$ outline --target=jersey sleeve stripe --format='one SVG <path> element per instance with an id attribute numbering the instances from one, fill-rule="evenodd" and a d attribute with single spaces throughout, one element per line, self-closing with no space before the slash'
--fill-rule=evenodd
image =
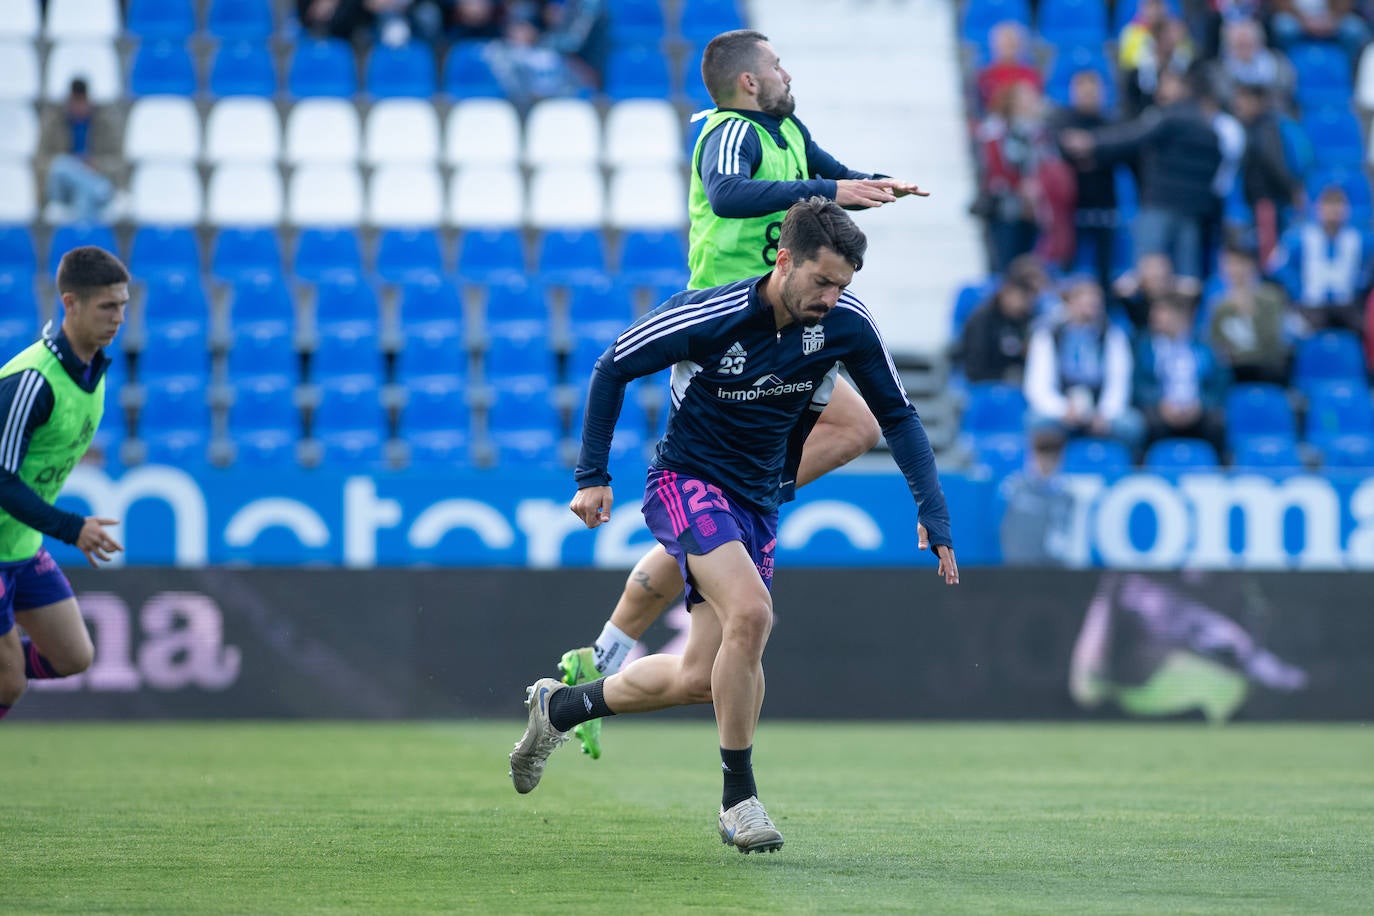
<path id="1" fill-rule="evenodd" d="M 664 311 L 643 322 L 626 330 L 616 341 L 617 358 L 622 347 L 632 344 L 636 344 L 645 338 L 658 333 L 665 325 L 676 324 L 680 319 L 697 314 L 709 313 L 713 315 L 722 313 L 722 309 L 732 311 L 743 305 L 747 305 L 748 293 L 747 289 L 734 290 L 729 293 L 699 302 L 690 302 Z"/>
<path id="2" fill-rule="evenodd" d="M 903 397 L 909 403 L 909 399 L 906 395 L 905 387 L 882 337 L 881 333 L 866 306 L 858 299 L 847 293 L 842 293 L 836 306 L 856 313 L 869 325 L 879 342 L 886 363 L 890 373 L 899 391 L 903 392 Z"/>
<path id="3" fill-rule="evenodd" d="M 3 433 L 0 437 L 0 466 L 12 473 L 17 473 L 19 469 L 20 455 L 24 434 L 34 402 L 44 382 L 42 375 L 35 370 L 30 369 L 24 371 L 18 385 L 15 397 L 12 403 Z"/>
<path id="4" fill-rule="evenodd" d="M 744 120 L 734 119 L 727 124 L 720 143 L 718 159 L 718 171 L 722 174 L 739 174 L 739 154 L 744 138 L 744 131 L 748 129 L 748 125 Z"/>
<path id="5" fill-rule="evenodd" d="M 633 339 L 627 337 L 617 340 L 614 349 L 614 359 L 617 361 L 628 356 L 654 341 L 690 327 L 737 312 L 748 307 L 747 297 L 736 303 L 728 303 L 704 309 L 692 309 L 689 313 L 671 316 L 666 314 L 659 320 L 652 323 L 652 327 L 636 329 L 639 333 L 633 335 Z"/>

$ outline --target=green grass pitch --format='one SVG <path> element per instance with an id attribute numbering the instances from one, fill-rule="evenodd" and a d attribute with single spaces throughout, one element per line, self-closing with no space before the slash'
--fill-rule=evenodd
<path id="1" fill-rule="evenodd" d="M 705 722 L 608 721 L 603 760 L 590 761 L 571 744 L 558 752 L 535 793 L 517 797 L 507 777 L 506 756 L 523 723 L 34 724 L 21 721 L 22 708 L 0 730 L 5 792 L 0 814 L 0 911 L 18 913 L 307 913 L 312 912 L 651 913 L 1368 913 L 1374 910 L 1374 727 L 1334 726 L 804 724 L 763 722 L 754 757 L 764 800 L 787 840 L 779 854 L 745 857 L 719 843 L 714 824 L 720 788 L 714 730 Z"/>

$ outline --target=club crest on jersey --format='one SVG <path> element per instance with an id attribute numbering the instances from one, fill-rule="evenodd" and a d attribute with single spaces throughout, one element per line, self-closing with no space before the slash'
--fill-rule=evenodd
<path id="1" fill-rule="evenodd" d="M 804 354 L 811 354 L 816 352 L 823 348 L 825 344 L 824 331 L 823 326 L 817 325 L 816 326 L 804 328 L 802 332 L 802 348 Z"/>

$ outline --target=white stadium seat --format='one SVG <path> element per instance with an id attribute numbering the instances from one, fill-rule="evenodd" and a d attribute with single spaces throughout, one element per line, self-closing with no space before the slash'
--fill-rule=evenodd
<path id="1" fill-rule="evenodd" d="M 1356 105 L 1361 111 L 1368 112 L 1374 111 L 1374 44 L 1367 44 L 1364 49 L 1359 60 L 1354 94 Z"/>
<path id="2" fill-rule="evenodd" d="M 609 224 L 617 228 L 675 229 L 687 225 L 686 189 L 679 169 L 675 166 L 644 166 L 623 167 L 612 174 L 609 197 Z"/>
<path id="3" fill-rule="evenodd" d="M 41 29 L 41 17 L 39 0 L 0 0 L 0 39 L 16 38 L 30 40 L 38 37 Z M 0 61 L 9 62 L 9 57 L 0 51 Z"/>
<path id="4" fill-rule="evenodd" d="M 23 223 L 33 221 L 37 214 L 37 201 L 34 171 L 27 162 L 13 161 L 0 161 L 0 223 Z"/>
<path id="5" fill-rule="evenodd" d="M 539 229 L 562 228 L 599 228 L 604 221 L 605 209 L 603 181 L 598 168 L 594 166 L 556 165 L 537 170 L 532 176 L 527 211 L 528 222 Z"/>
<path id="6" fill-rule="evenodd" d="M 437 169 L 431 165 L 402 164 L 378 167 L 372 174 L 369 185 L 367 203 L 367 224 L 385 228 L 431 228 L 440 225 L 444 200 L 443 187 Z"/>
<path id="7" fill-rule="evenodd" d="M 562 165 L 589 165 L 600 161 L 601 126 L 596 110 L 590 102 L 577 99 L 549 99 L 538 102 L 532 106 L 526 118 L 524 160 L 529 166 Z"/>
<path id="8" fill-rule="evenodd" d="M 80 77 L 87 79 L 89 95 L 92 102 L 103 104 L 118 101 L 123 91 L 120 65 L 113 42 L 97 40 L 82 40 L 59 42 L 49 51 L 46 66 L 44 89 L 44 96 L 47 101 L 60 102 L 66 99 L 72 79 Z"/>
<path id="9" fill-rule="evenodd" d="M 301 165 L 290 178 L 287 203 L 287 221 L 294 225 L 316 227 L 354 225 L 362 221 L 363 211 L 363 194 L 361 178 L 356 167 L 342 164 Z"/>
<path id="10" fill-rule="evenodd" d="M 291 110 L 286 122 L 286 162 L 293 165 L 308 163 L 355 163 L 359 158 L 361 130 L 357 113 L 352 103 L 343 99 L 323 98 L 310 98 L 298 102 Z"/>
<path id="11" fill-rule="evenodd" d="M 4 61 L 0 68 L 0 98 L 28 101 L 36 100 L 40 93 L 40 71 L 37 53 L 31 42 L 0 41 L 0 61 Z"/>
<path id="12" fill-rule="evenodd" d="M 283 195 L 280 177 L 276 167 L 265 164 L 232 164 L 218 167 L 210 177 L 205 216 L 208 222 L 220 226 L 267 226 L 280 222 L 283 212 Z"/>
<path id="13" fill-rule="evenodd" d="M 373 165 L 410 163 L 434 165 L 440 159 L 439 125 L 433 104 L 427 100 L 413 99 L 384 99 L 373 106 L 367 117 L 364 140 L 364 161 Z"/>
<path id="14" fill-rule="evenodd" d="M 211 164 L 234 162 L 272 163 L 281 156 L 281 123 L 276 109 L 270 99 L 242 96 L 222 99 L 214 105 L 207 118 L 204 157 Z"/>
<path id="15" fill-rule="evenodd" d="M 4 125 L 0 132 L 0 159 L 9 160 L 20 159 L 27 160 L 32 158 L 38 147 L 40 132 L 39 119 L 33 106 L 27 102 L 0 98 L 0 125 Z"/>
<path id="16" fill-rule="evenodd" d="M 521 129 L 517 111 L 511 103 L 503 99 L 472 99 L 461 101 L 455 105 L 448 115 L 445 132 L 444 162 L 455 167 L 478 164 L 497 165 L 518 162 L 521 152 Z"/>
<path id="17" fill-rule="evenodd" d="M 196 161 L 200 155 L 200 120 L 194 104 L 188 98 L 177 96 L 149 96 L 135 100 L 130 109 L 124 133 L 124 157 L 132 162 L 155 161 Z"/>
<path id="18" fill-rule="evenodd" d="M 77 38 L 82 39 L 117 39 L 122 31 L 122 20 L 117 0 L 48 0 L 45 28 L 46 38 L 55 41 Z"/>
<path id="19" fill-rule="evenodd" d="M 524 218 L 525 200 L 524 184 L 518 169 L 511 164 L 469 166 L 456 171 L 450 183 L 446 218 L 449 224 L 465 228 L 502 228 L 519 226 Z"/>
<path id="20" fill-rule="evenodd" d="M 672 104 L 664 100 L 646 99 L 632 99 L 615 103 L 607 113 L 603 146 L 606 164 L 613 166 L 645 164 L 677 164 L 683 158 L 683 142 L 681 118 Z"/>
<path id="21" fill-rule="evenodd" d="M 199 176 L 191 163 L 154 162 L 137 166 L 131 179 L 129 196 L 130 216 L 134 222 L 140 224 L 194 225 L 200 222 L 202 214 L 202 193 Z"/>

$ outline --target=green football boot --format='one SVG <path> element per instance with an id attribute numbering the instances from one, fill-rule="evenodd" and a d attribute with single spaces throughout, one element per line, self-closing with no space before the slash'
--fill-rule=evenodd
<path id="1" fill-rule="evenodd" d="M 563 683 L 572 686 L 597 680 L 602 676 L 594 664 L 594 650 L 590 646 L 567 651 L 558 662 L 558 669 Z M 572 731 L 574 736 L 580 740 L 583 753 L 594 759 L 601 757 L 601 735 L 602 723 L 601 719 L 593 719 L 575 726 Z"/>

